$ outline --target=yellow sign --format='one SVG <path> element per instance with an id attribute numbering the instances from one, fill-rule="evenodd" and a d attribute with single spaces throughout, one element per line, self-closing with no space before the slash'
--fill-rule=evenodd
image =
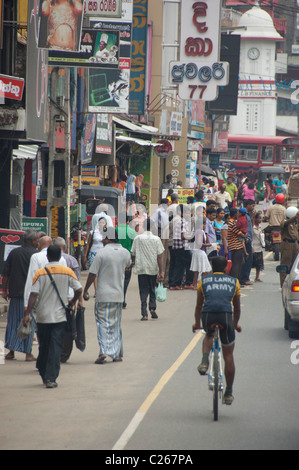
<path id="1" fill-rule="evenodd" d="M 81 184 L 84 185 L 95 186 L 99 186 L 100 184 L 99 177 L 81 177 Z M 79 177 L 73 177 L 73 188 L 76 189 L 78 188 L 79 184 Z"/>

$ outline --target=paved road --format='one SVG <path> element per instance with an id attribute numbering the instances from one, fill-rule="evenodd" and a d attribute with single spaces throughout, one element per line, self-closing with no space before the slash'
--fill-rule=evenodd
<path id="1" fill-rule="evenodd" d="M 87 303 L 86 316 L 87 346 L 84 354 L 75 349 L 68 364 L 62 365 L 58 389 L 44 389 L 33 363 L 24 363 L 22 355 L 17 355 L 17 360 L 0 365 L 0 449 L 49 449 L 126 450 L 257 449 L 299 449 L 299 412 L 297 403 L 299 383 L 298 366 L 291 364 L 291 341 L 282 327 L 283 321 L 279 284 L 274 261 L 267 260 L 262 278 L 264 282 L 242 290 L 242 333 L 237 337 L 236 356 L 237 373 L 234 391 L 235 401 L 232 407 L 221 406 L 219 422 L 212 421 L 212 399 L 205 377 L 200 377 L 196 370 L 201 354 L 201 332 L 194 336 L 191 331 L 196 295 L 194 291 L 168 292 L 167 302 L 159 306 L 159 319 L 141 323 L 136 277 L 130 284 L 128 298 L 128 309 L 123 312 L 123 327 L 125 359 L 123 363 L 94 364 L 98 351 L 92 300 Z M 4 339 L 5 321 L 0 321 L 0 339 Z M 81 282 L 85 283 L 86 273 Z M 37 355 L 37 345 L 33 350 Z"/>

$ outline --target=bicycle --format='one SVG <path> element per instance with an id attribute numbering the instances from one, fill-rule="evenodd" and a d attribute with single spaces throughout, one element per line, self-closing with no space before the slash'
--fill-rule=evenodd
<path id="1" fill-rule="evenodd" d="M 218 324 L 215 325 L 210 325 L 213 327 L 215 326 L 215 332 L 213 342 L 213 346 L 210 355 L 209 367 L 208 372 L 208 384 L 209 390 L 213 391 L 213 409 L 214 421 L 218 421 L 218 402 L 221 398 L 223 403 L 223 391 L 224 387 L 223 372 L 223 367 L 221 351 L 219 330 L 223 327 Z"/>

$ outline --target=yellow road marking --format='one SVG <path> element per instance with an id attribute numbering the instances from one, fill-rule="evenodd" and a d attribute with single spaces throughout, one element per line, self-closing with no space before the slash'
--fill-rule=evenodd
<path id="1" fill-rule="evenodd" d="M 136 431 L 139 425 L 142 421 L 148 411 L 163 389 L 192 351 L 196 346 L 204 334 L 201 330 L 192 340 L 188 345 L 183 352 L 170 368 L 165 372 L 157 384 L 144 401 L 129 424 L 112 449 L 113 450 L 123 450 L 127 444 L 130 439 Z"/>

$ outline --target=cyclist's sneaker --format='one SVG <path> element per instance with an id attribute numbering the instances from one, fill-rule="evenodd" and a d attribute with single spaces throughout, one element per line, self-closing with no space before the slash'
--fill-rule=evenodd
<path id="1" fill-rule="evenodd" d="M 224 403 L 227 405 L 231 405 L 233 403 L 234 399 L 233 395 L 229 392 L 226 392 L 224 395 Z"/>
<path id="2" fill-rule="evenodd" d="M 197 369 L 200 375 L 204 375 L 206 374 L 209 367 L 209 364 L 207 363 L 201 363 L 198 367 Z"/>

